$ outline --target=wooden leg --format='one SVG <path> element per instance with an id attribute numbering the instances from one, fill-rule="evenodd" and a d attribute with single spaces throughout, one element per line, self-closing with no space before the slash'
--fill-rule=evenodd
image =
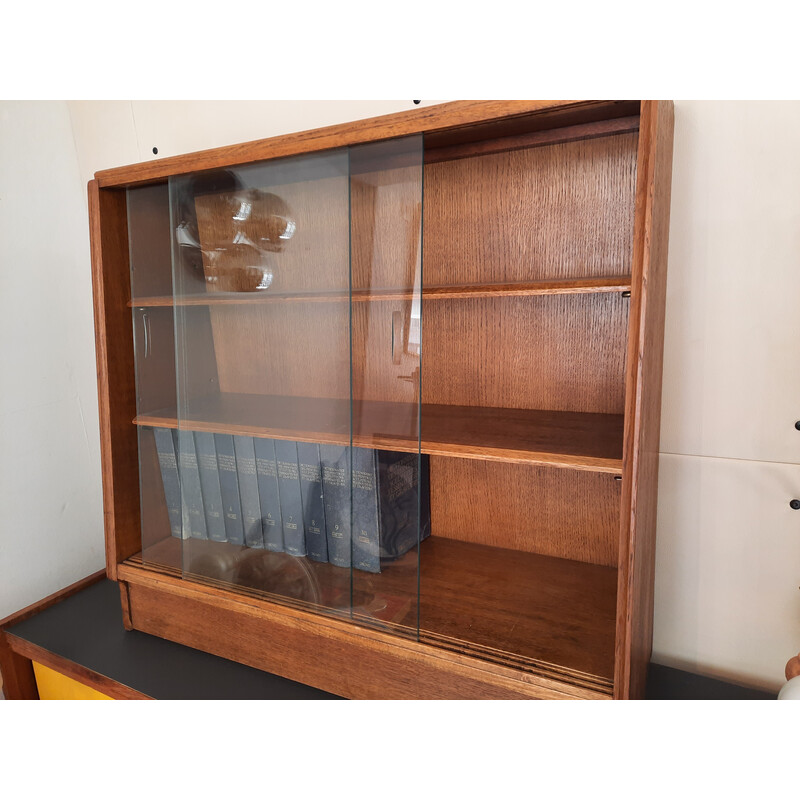
<path id="1" fill-rule="evenodd" d="M 31 660 L 20 655 L 12 650 L 8 643 L 4 632 L 0 630 L 0 670 L 3 680 L 3 691 L 7 700 L 39 700 L 39 695 Z"/>
<path id="2" fill-rule="evenodd" d="M 130 601 L 129 597 L 128 584 L 124 581 L 120 581 L 119 585 L 121 597 L 121 603 L 123 623 L 125 629 L 129 631 L 133 629 L 130 606 Z"/>

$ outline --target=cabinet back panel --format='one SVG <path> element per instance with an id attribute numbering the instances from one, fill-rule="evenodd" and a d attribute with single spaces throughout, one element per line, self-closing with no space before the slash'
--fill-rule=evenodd
<path id="1" fill-rule="evenodd" d="M 430 460 L 431 502 L 431 530 L 433 536 L 575 560 L 606 566 L 617 566 L 620 511 L 620 483 L 610 475 L 585 471 L 432 456 Z"/>
<path id="2" fill-rule="evenodd" d="M 435 163 L 425 167 L 424 208 L 424 280 L 426 285 L 491 283 L 630 274 L 632 248 L 638 132 Z"/>
<path id="3" fill-rule="evenodd" d="M 629 300 L 613 293 L 593 295 L 563 295 L 446 300 L 424 303 L 422 326 L 423 403 L 572 411 L 623 414 L 625 350 Z M 210 310 L 221 392 L 340 398 L 350 397 L 349 311 L 347 302 L 212 306 Z M 398 309 L 407 325 L 409 306 L 408 302 L 353 303 L 353 394 L 356 399 L 417 402 L 417 382 L 413 377 L 419 358 L 410 346 L 401 347 L 397 364 L 393 363 L 392 316 Z"/>
<path id="4" fill-rule="evenodd" d="M 168 183 L 133 188 L 127 191 L 127 205 L 132 293 L 132 299 L 162 295 L 170 295 L 172 290 L 171 233 Z"/>
<path id="5" fill-rule="evenodd" d="M 624 375 L 629 299 L 611 293 L 591 295 L 561 295 L 432 301 L 423 305 L 423 403 L 537 409 L 622 414 L 624 407 Z"/>
<path id="6" fill-rule="evenodd" d="M 280 184 L 271 184 L 269 167 L 243 169 L 238 173 L 244 185 L 256 186 L 280 199 L 287 207 L 287 216 L 297 225 L 294 234 L 281 250 L 270 254 L 268 261 L 273 273 L 270 293 L 306 291 L 347 291 L 349 284 L 349 187 L 347 175 L 324 176 L 325 171 L 333 171 L 346 166 L 346 156 L 333 154 L 327 160 L 317 157 L 323 177 Z M 195 201 L 200 242 L 205 251 L 213 251 L 217 243 L 226 243 L 230 237 L 230 214 L 227 209 L 230 194 L 199 196 Z M 252 262 L 252 250 L 231 248 L 224 256 L 218 268 L 229 276 Z M 206 290 L 213 293 L 218 287 L 213 283 L 206 283 Z M 210 268 L 204 252 L 204 266 L 207 273 Z"/>
<path id="7" fill-rule="evenodd" d="M 336 303 L 241 305 L 214 305 L 210 309 L 221 392 L 340 398 L 348 398 L 350 393 L 349 318 L 348 303 Z"/>

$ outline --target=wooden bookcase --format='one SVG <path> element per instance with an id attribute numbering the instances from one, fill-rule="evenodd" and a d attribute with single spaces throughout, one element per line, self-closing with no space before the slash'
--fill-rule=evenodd
<path id="1" fill-rule="evenodd" d="M 342 695 L 361 698 L 641 698 L 651 646 L 660 399 L 672 149 L 672 103 L 660 101 L 460 102 L 99 172 L 89 187 L 108 576 L 120 583 L 126 625 Z M 387 449 L 429 457 L 431 536 L 377 576 L 280 554 L 248 553 L 258 577 L 233 581 L 186 564 L 240 558 L 243 547 L 171 537 L 151 429 L 160 427 Z M 297 217 L 298 242 L 288 244 L 270 290 L 255 292 L 189 285 L 173 235 L 181 188 L 199 174 L 228 174 L 266 169 Z M 266 588 L 264 573 L 300 569 L 317 588 L 314 600 Z M 194 204 L 205 252 L 216 213 L 205 192 Z M 421 322 L 421 356 L 409 343 L 409 313 Z M 388 603 L 389 611 L 368 611 L 377 596 Z"/>

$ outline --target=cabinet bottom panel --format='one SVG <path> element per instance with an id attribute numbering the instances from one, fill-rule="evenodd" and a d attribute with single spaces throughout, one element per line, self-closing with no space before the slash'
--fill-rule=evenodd
<path id="1" fill-rule="evenodd" d="M 575 685 L 545 676 L 528 673 L 421 642 L 409 640 L 333 618 L 324 617 L 164 574 L 131 563 L 119 566 L 119 578 L 126 582 L 132 624 L 135 629 L 255 667 L 344 697 L 366 699 L 608 699 L 611 692 Z"/>

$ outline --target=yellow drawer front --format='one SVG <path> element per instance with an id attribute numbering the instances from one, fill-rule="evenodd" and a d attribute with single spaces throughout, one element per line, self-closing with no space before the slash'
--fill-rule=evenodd
<path id="1" fill-rule="evenodd" d="M 41 700 L 110 700 L 111 698 L 77 681 L 39 663 L 32 661 L 39 694 Z"/>

